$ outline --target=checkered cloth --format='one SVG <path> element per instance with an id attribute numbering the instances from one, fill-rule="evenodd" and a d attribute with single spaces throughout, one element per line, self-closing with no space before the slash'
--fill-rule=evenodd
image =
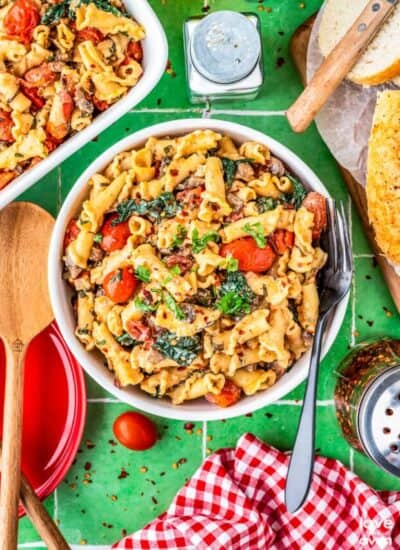
<path id="1" fill-rule="evenodd" d="M 400 549 L 400 493 L 388 492 L 378 494 L 336 460 L 320 457 L 316 459 L 313 481 L 307 504 L 293 516 L 287 512 L 284 502 L 284 490 L 289 456 L 264 444 L 251 434 L 245 434 L 239 439 L 236 449 L 223 449 L 208 457 L 192 478 L 178 493 L 168 511 L 139 531 L 117 543 L 113 548 L 138 549 L 252 550 L 303 550 Z"/>

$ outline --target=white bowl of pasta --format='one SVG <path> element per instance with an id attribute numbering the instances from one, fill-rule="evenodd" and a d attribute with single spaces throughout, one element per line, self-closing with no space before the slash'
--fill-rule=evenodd
<path id="1" fill-rule="evenodd" d="M 65 0 L 56 5 L 50 1 L 16 0 L 3 9 L 1 47 L 7 65 L 0 74 L 0 209 L 7 204 L 126 113 L 150 93 L 164 73 L 167 61 L 168 49 L 165 33 L 154 11 L 146 0 L 95 0 L 75 3 Z M 17 33 L 11 29 L 18 29 L 22 36 L 8 36 Z"/>
<path id="2" fill-rule="evenodd" d="M 306 378 L 312 338 L 318 307 L 316 277 L 326 258 L 318 240 L 326 222 L 323 209 L 328 192 L 315 174 L 289 149 L 264 134 L 244 126 L 220 120 L 192 119 L 163 123 L 141 130 L 117 143 L 88 167 L 68 194 L 56 222 L 49 253 L 49 286 L 55 317 L 69 347 L 90 376 L 113 395 L 135 407 L 160 416 L 189 420 L 213 420 L 250 413 L 283 397 Z M 326 355 L 342 324 L 348 299 L 343 300 L 333 312 L 325 334 L 322 355 Z"/>

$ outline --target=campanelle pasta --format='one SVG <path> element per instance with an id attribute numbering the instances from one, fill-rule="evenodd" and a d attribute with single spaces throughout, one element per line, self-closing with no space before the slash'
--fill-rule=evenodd
<path id="1" fill-rule="evenodd" d="M 230 138 L 209 130 L 201 130 L 176 138 L 150 138 L 141 149 L 121 153 L 99 174 L 92 176 L 89 185 L 90 192 L 76 219 L 70 221 L 65 238 L 65 277 L 76 290 L 76 335 L 88 351 L 95 348 L 102 352 L 119 386 L 135 385 L 156 398 L 168 397 L 175 405 L 203 397 L 220 406 L 229 406 L 241 398 L 266 389 L 276 382 L 310 346 L 318 317 L 319 302 L 316 278 L 326 259 L 326 253 L 318 246 L 320 234 L 326 227 L 325 199 L 316 192 L 308 193 L 303 186 L 263 144 L 248 142 L 239 146 Z M 79 22 L 90 13 L 82 9 Z"/>
<path id="2" fill-rule="evenodd" d="M 138 81 L 142 74 L 142 53 L 141 40 L 145 38 L 145 31 L 127 12 L 119 0 L 63 0 L 56 2 L 33 0 L 6 1 L 0 12 L 0 189 L 26 170 L 37 164 L 71 135 L 86 128 L 96 116 L 124 96 Z"/>

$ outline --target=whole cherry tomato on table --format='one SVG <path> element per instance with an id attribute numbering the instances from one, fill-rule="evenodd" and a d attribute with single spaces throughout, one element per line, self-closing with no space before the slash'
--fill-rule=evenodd
<path id="1" fill-rule="evenodd" d="M 115 303 L 122 303 L 127 301 L 131 298 L 139 283 L 133 273 L 132 268 L 126 267 L 111 272 L 104 278 L 103 287 L 106 295 Z"/>
<path id="2" fill-rule="evenodd" d="M 275 259 L 276 255 L 271 246 L 267 244 L 264 248 L 258 247 L 255 240 L 251 237 L 239 238 L 227 244 L 223 244 L 220 249 L 220 255 L 225 257 L 230 256 L 238 260 L 238 268 L 242 271 L 250 271 L 258 273 L 267 271 L 272 265 Z"/>
<path id="3" fill-rule="evenodd" d="M 284 254 L 287 250 L 292 248 L 294 244 L 294 233 L 290 231 L 283 229 L 277 229 L 270 238 L 270 243 L 275 252 L 280 255 Z"/>
<path id="4" fill-rule="evenodd" d="M 8 37 L 16 39 L 26 44 L 30 43 L 34 29 L 40 23 L 40 15 L 37 6 L 30 0 L 16 0 L 11 6 L 5 15 L 3 25 Z"/>
<path id="5" fill-rule="evenodd" d="M 234 382 L 230 380 L 226 380 L 224 386 L 219 394 L 215 394 L 209 393 L 205 395 L 206 400 L 220 407 L 228 407 L 234 404 L 240 400 L 241 394 L 241 389 Z"/>
<path id="6" fill-rule="evenodd" d="M 106 252 L 109 252 L 123 248 L 131 234 L 128 221 L 120 223 L 114 225 L 115 220 L 119 217 L 117 213 L 114 213 L 107 216 L 100 231 L 102 235 L 102 240 L 100 244 L 101 248 Z"/>
<path id="7" fill-rule="evenodd" d="M 142 414 L 131 411 L 122 414 L 114 421 L 113 428 L 114 435 L 120 443 L 131 450 L 142 451 L 148 449 L 154 445 L 158 437 L 156 428 L 153 422 L 148 418 Z"/>
<path id="8" fill-rule="evenodd" d="M 15 140 L 12 134 L 12 130 L 13 122 L 9 112 L 0 109 L 0 141 L 5 141 L 12 144 Z"/>
<path id="9" fill-rule="evenodd" d="M 314 214 L 314 222 L 312 236 L 313 240 L 317 240 L 320 236 L 323 231 L 327 229 L 327 214 L 326 199 L 320 193 L 316 192 L 310 192 L 304 200 L 302 204 L 305 208 Z"/>

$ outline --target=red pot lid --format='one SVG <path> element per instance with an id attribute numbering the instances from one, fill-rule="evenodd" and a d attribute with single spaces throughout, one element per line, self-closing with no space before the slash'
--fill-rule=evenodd
<path id="1" fill-rule="evenodd" d="M 28 347 L 25 364 L 22 458 L 22 470 L 34 488 L 40 499 L 49 496 L 60 483 L 73 462 L 80 443 L 84 427 L 86 414 L 86 389 L 82 370 L 67 347 L 55 322 L 53 322 L 49 327 L 35 338 Z M 5 363 L 4 346 L 0 341 L 0 391 L 1 403 L 4 403 Z M 0 436 L 2 431 L 3 407 L 0 408 Z M 24 515 L 24 508 L 20 505 L 20 516 Z"/>

